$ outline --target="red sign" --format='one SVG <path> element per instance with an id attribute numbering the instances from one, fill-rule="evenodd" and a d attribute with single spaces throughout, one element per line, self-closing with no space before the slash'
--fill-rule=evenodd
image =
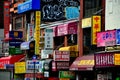
<path id="1" fill-rule="evenodd" d="M 54 51 L 54 61 L 69 61 L 70 59 L 70 51 L 56 51 L 58 50 Z"/>
<path id="2" fill-rule="evenodd" d="M 95 67 L 109 67 L 114 66 L 114 54 L 112 53 L 98 53 L 100 54 L 95 54 Z"/>
<path id="3" fill-rule="evenodd" d="M 6 39 L 6 34 L 9 33 L 9 29 L 10 19 L 10 11 L 9 13 L 10 9 L 10 2 L 6 1 L 4 1 L 4 36 Z"/>
<path id="4" fill-rule="evenodd" d="M 60 70 L 69 69 L 70 63 L 69 65 L 69 61 L 63 61 L 65 62 L 61 61 L 63 62 L 56 62 L 57 71 L 58 70 Z"/>
<path id="5" fill-rule="evenodd" d="M 77 34 L 77 22 L 69 22 L 71 23 L 62 24 L 57 27 L 57 36 L 60 36 L 70 34 Z"/>

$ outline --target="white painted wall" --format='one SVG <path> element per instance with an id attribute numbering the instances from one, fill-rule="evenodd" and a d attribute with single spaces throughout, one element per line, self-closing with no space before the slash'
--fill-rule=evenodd
<path id="1" fill-rule="evenodd" d="M 106 9 L 105 14 L 105 30 L 119 29 L 120 29 L 120 0 L 106 0 L 106 7 L 105 11 Z"/>

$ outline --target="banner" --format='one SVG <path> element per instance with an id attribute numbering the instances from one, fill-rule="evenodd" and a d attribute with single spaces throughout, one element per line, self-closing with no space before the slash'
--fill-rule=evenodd
<path id="1" fill-rule="evenodd" d="M 100 32 L 101 30 L 101 16 L 93 16 L 92 19 L 92 41 L 91 39 L 92 43 L 91 41 L 92 45 L 96 45 L 97 43 L 97 32 Z"/>
<path id="2" fill-rule="evenodd" d="M 40 39 L 40 30 L 41 18 L 41 12 L 40 11 L 36 11 L 36 13 L 35 20 L 36 18 L 35 25 L 36 25 L 35 28 L 35 53 L 36 55 L 40 55 L 40 49 L 39 51 L 40 43 L 39 45 Z"/>

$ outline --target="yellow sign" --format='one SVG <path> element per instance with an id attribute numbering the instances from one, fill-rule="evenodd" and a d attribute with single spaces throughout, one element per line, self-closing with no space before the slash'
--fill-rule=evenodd
<path id="1" fill-rule="evenodd" d="M 79 66 L 82 65 L 94 65 L 94 60 L 80 60 L 78 64 Z"/>
<path id="2" fill-rule="evenodd" d="M 91 18 L 84 18 L 86 19 L 82 19 L 82 28 L 92 27 L 91 26 Z"/>
<path id="3" fill-rule="evenodd" d="M 39 46 L 40 38 L 40 30 L 41 18 L 41 12 L 40 11 L 36 11 L 36 19 L 35 17 L 36 21 L 35 32 L 35 53 L 36 55 L 40 55 L 40 49 L 39 51 L 40 45 Z"/>
<path id="4" fill-rule="evenodd" d="M 120 54 L 114 54 L 114 64 L 116 65 L 120 65 Z"/>
<path id="5" fill-rule="evenodd" d="M 92 19 L 92 40 L 91 40 L 93 45 L 96 45 L 97 43 L 97 32 L 100 32 L 101 30 L 101 16 L 93 16 Z"/>
<path id="6" fill-rule="evenodd" d="M 15 65 L 15 71 L 16 75 L 18 73 L 26 73 L 26 69 L 25 62 L 16 62 Z"/>

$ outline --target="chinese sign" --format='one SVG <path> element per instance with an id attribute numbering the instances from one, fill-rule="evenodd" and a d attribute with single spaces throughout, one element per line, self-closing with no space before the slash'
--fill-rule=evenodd
<path id="1" fill-rule="evenodd" d="M 28 24 L 27 37 L 27 41 L 33 40 L 34 36 L 34 25 L 32 24 Z"/>
<path id="2" fill-rule="evenodd" d="M 110 30 L 108 31 L 102 32 L 98 32 L 97 35 L 97 47 L 111 46 L 114 46 L 116 43 L 116 30 Z"/>
<path id="3" fill-rule="evenodd" d="M 39 45 L 40 39 L 40 30 L 41 18 L 41 12 L 40 11 L 36 11 L 36 18 L 35 16 L 36 20 L 35 23 L 36 21 L 35 25 L 36 23 L 35 30 L 35 53 L 36 55 L 40 55 L 39 47 L 41 46 Z"/>
<path id="4" fill-rule="evenodd" d="M 25 73 L 26 71 L 26 69 L 25 62 L 16 62 L 15 65 L 15 73 Z"/>
<path id="5" fill-rule="evenodd" d="M 6 1 L 4 1 L 4 14 L 3 12 L 4 16 L 4 36 L 6 39 L 6 34 L 9 33 L 9 29 L 10 19 L 10 2 Z"/>
<path id="6" fill-rule="evenodd" d="M 115 59 L 114 64 L 116 65 L 120 65 L 120 54 L 114 54 L 114 61 Z"/>
<path id="7" fill-rule="evenodd" d="M 120 45 L 120 29 L 117 29 L 116 32 L 116 44 L 119 45 Z"/>
<path id="8" fill-rule="evenodd" d="M 70 51 L 57 51 L 57 49 L 54 53 L 54 60 L 57 61 L 69 61 L 70 59 Z"/>
<path id="9" fill-rule="evenodd" d="M 99 54 L 95 54 L 95 67 L 107 67 L 110 66 L 108 67 L 114 66 L 114 54 L 112 53 L 101 53 Z"/>
<path id="10" fill-rule="evenodd" d="M 53 29 L 45 29 L 45 49 L 53 49 Z"/>
<path id="11" fill-rule="evenodd" d="M 79 17 L 79 8 L 75 7 L 66 7 L 65 10 L 66 13 L 65 16 L 67 19 L 74 19 Z"/>
<path id="12" fill-rule="evenodd" d="M 97 32 L 100 32 L 101 30 L 101 16 L 93 16 L 92 21 L 92 40 L 91 41 L 93 42 L 90 42 L 94 45 L 98 44 L 97 43 Z"/>

